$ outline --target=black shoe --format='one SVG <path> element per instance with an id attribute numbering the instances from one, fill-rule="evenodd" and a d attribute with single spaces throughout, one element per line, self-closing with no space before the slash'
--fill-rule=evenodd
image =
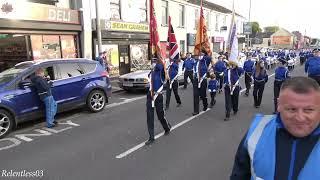
<path id="1" fill-rule="evenodd" d="M 234 111 L 233 114 L 236 115 L 238 111 Z"/>
<path id="2" fill-rule="evenodd" d="M 229 121 L 230 119 L 230 117 L 226 117 L 225 116 L 224 121 Z"/>
<path id="3" fill-rule="evenodd" d="M 213 107 L 213 103 L 212 105 L 211 103 L 209 107 L 212 108 Z"/>
<path id="4" fill-rule="evenodd" d="M 197 112 L 195 112 L 191 114 L 194 116 L 199 114 L 199 112 L 195 113 Z"/>
<path id="5" fill-rule="evenodd" d="M 176 107 L 181 107 L 181 103 L 178 103 Z"/>
<path id="6" fill-rule="evenodd" d="M 259 108 L 261 107 L 256 105 L 255 108 Z"/>
<path id="7" fill-rule="evenodd" d="M 152 145 L 150 144 L 154 143 L 155 139 L 150 139 L 144 143 L 146 144 L 144 145 Z"/>
<path id="8" fill-rule="evenodd" d="M 249 93 L 245 93 L 244 96 L 248 97 L 249 95 Z"/>
<path id="9" fill-rule="evenodd" d="M 56 121 L 52 122 L 56 125 L 59 123 Z"/>
<path id="10" fill-rule="evenodd" d="M 164 134 L 165 136 L 169 135 L 171 130 L 167 130 L 167 132 L 166 130 Z"/>
<path id="11" fill-rule="evenodd" d="M 50 124 L 52 125 L 47 125 L 47 128 L 52 128 L 56 126 L 56 124 Z"/>
<path id="12" fill-rule="evenodd" d="M 168 109 L 169 111 L 169 106 L 165 107 L 166 112 Z"/>
<path id="13" fill-rule="evenodd" d="M 213 105 L 213 107 L 216 103 L 216 100 L 214 100 Z"/>

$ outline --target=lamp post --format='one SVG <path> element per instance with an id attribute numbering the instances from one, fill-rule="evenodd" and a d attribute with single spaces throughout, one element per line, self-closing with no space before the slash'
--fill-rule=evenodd
<path id="1" fill-rule="evenodd" d="M 102 47 L 101 32 L 100 18 L 99 7 L 100 9 L 99 4 L 99 0 L 95 0 L 96 10 L 96 30 L 97 36 L 98 50 L 98 54 L 102 52 Z"/>
<path id="2" fill-rule="evenodd" d="M 251 0 L 249 0 L 250 4 L 249 2 L 249 17 L 248 21 L 250 24 L 251 18 Z M 250 34 L 247 34 L 247 48 L 249 48 L 250 36 Z"/>

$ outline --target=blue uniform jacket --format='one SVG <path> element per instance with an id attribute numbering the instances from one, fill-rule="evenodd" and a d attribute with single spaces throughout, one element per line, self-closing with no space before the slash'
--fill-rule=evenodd
<path id="1" fill-rule="evenodd" d="M 244 72 L 244 70 L 240 67 L 235 68 L 231 69 L 231 77 L 230 79 L 233 86 L 236 82 L 237 82 L 240 77 Z M 226 69 L 224 73 L 224 84 L 229 85 L 230 85 L 229 79 L 228 72 L 229 69 Z"/>
<path id="2" fill-rule="evenodd" d="M 227 69 L 226 66 L 225 62 L 221 60 L 218 60 L 215 65 L 214 67 L 214 71 L 218 73 L 222 73 L 223 72 Z"/>
<path id="3" fill-rule="evenodd" d="M 219 82 L 215 79 L 210 79 L 208 83 L 208 90 L 212 92 L 216 92 L 218 90 Z"/>
<path id="4" fill-rule="evenodd" d="M 52 95 L 51 88 L 51 84 L 44 78 L 39 76 L 35 76 L 35 75 L 31 77 L 31 81 L 33 84 L 41 100 L 43 100 L 47 97 Z"/>
<path id="5" fill-rule="evenodd" d="M 250 59 L 249 59 L 245 61 L 244 64 L 243 68 L 245 72 L 250 73 L 252 73 L 254 69 L 254 61 L 253 61 Z"/>
<path id="6" fill-rule="evenodd" d="M 179 65 L 175 62 L 174 62 L 170 65 L 169 70 L 169 74 L 170 80 L 174 79 L 175 76 L 176 78 L 177 73 L 178 75 Z"/>
<path id="7" fill-rule="evenodd" d="M 198 78 L 198 72 L 199 74 L 198 70 L 200 70 L 200 78 L 204 76 L 204 74 L 206 74 L 208 69 L 208 65 L 207 65 L 205 60 L 203 59 L 201 60 L 199 60 L 195 62 L 194 71 L 195 76 L 193 77 Z"/>
<path id="8" fill-rule="evenodd" d="M 309 156 L 316 145 L 319 139 L 320 135 L 320 126 L 310 135 L 306 137 L 302 138 L 295 138 L 285 129 L 279 114 L 278 113 L 276 121 L 278 123 L 278 127 L 276 131 L 276 148 L 275 171 L 274 178 L 275 180 L 292 179 L 298 179 L 299 174 L 307 161 Z M 245 141 L 247 134 L 241 141 L 236 154 L 233 168 L 230 180 L 246 180 L 251 178 L 250 163 L 250 159 L 246 145 Z M 292 152 L 296 152 L 294 156 L 292 156 Z M 314 168 L 317 170 L 318 166 Z M 290 176 L 290 170 L 292 171 Z"/>
<path id="9" fill-rule="evenodd" d="M 207 68 L 210 64 L 212 60 L 213 59 L 209 56 L 205 55 L 203 58 L 203 59 L 205 62 L 207 66 Z"/>
<path id="10" fill-rule="evenodd" d="M 275 71 L 275 80 L 278 81 L 283 81 L 288 78 L 289 78 L 289 72 L 287 68 L 282 66 L 278 67 L 277 67 Z"/>
<path id="11" fill-rule="evenodd" d="M 256 74 L 256 72 L 254 69 L 253 75 L 254 81 L 261 82 L 263 82 L 264 80 L 265 84 L 268 80 L 268 75 L 266 70 L 264 69 L 263 68 L 260 72 L 260 74 Z"/>
<path id="12" fill-rule="evenodd" d="M 194 64 L 195 64 L 195 60 L 193 58 L 189 58 L 185 60 L 183 64 L 182 70 L 186 69 L 186 71 L 190 71 L 193 70 Z"/>
<path id="13" fill-rule="evenodd" d="M 312 57 L 308 59 L 305 65 L 305 72 L 308 73 L 308 76 L 319 76 L 320 74 L 320 57 Z"/>
<path id="14" fill-rule="evenodd" d="M 156 66 L 155 66 L 153 71 L 151 71 L 152 81 L 152 88 L 155 93 L 163 84 L 163 83 L 165 80 L 164 66 L 160 63 L 157 63 Z"/>

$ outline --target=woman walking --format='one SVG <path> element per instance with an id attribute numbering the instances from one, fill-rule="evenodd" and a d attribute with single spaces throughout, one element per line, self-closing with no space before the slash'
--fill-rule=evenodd
<path id="1" fill-rule="evenodd" d="M 261 104 L 263 93 L 265 85 L 265 84 L 268 80 L 268 75 L 264 65 L 264 61 L 262 60 L 261 60 L 257 62 L 256 65 L 254 72 L 253 71 L 254 87 L 253 93 L 254 99 L 254 106 L 257 108 L 259 108 Z"/>

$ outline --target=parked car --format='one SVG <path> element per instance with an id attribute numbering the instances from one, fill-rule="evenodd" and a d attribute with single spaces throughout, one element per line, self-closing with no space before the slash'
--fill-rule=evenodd
<path id="1" fill-rule="evenodd" d="M 41 102 L 35 89 L 31 83 L 30 76 L 34 74 L 36 69 L 41 68 L 45 69 L 45 74 L 52 82 L 52 93 L 54 98 L 58 104 L 58 112 L 60 112 L 86 105 L 92 112 L 97 112 L 102 111 L 111 94 L 111 85 L 109 81 L 109 75 L 98 62 L 85 59 L 78 59 L 66 60 L 60 59 L 58 60 L 32 61 L 28 61 L 17 64 L 12 68 L 6 70 L 0 73 L 0 138 L 6 135 L 20 123 L 22 122 L 44 117 L 44 103 Z"/>
<path id="2" fill-rule="evenodd" d="M 149 87 L 149 80 L 148 76 L 151 70 L 151 66 L 143 66 L 145 67 L 141 70 L 137 70 L 137 71 L 122 75 L 119 78 L 119 82 L 118 80 L 119 87 L 127 91 L 134 90 L 147 90 Z M 183 60 L 180 60 L 179 65 L 179 70 L 177 79 L 179 83 L 179 84 L 183 84 L 184 80 L 184 74 L 182 70 L 183 64 Z M 168 65 L 170 63 L 167 63 L 167 67 Z"/>

